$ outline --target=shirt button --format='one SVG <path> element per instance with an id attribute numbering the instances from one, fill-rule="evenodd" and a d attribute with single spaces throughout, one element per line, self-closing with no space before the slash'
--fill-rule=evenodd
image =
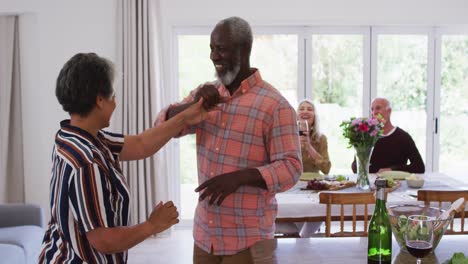
<path id="1" fill-rule="evenodd" d="M 213 176 L 214 174 L 214 172 L 211 172 L 210 175 Z"/>
<path id="2" fill-rule="evenodd" d="M 214 150 L 219 151 L 219 148 L 218 147 Z"/>
<path id="3" fill-rule="evenodd" d="M 213 224 L 213 221 L 211 220 L 209 220 L 209 224 Z"/>
<path id="4" fill-rule="evenodd" d="M 220 126 L 223 126 L 224 128 L 225 124 L 224 122 L 220 124 L 222 125 Z"/>

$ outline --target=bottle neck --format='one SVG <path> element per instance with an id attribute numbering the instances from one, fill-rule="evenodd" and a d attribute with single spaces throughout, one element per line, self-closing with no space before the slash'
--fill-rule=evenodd
<path id="1" fill-rule="evenodd" d="M 384 204 L 386 203 L 385 188 L 378 188 L 376 192 L 376 203 L 379 204 L 383 203 Z"/>

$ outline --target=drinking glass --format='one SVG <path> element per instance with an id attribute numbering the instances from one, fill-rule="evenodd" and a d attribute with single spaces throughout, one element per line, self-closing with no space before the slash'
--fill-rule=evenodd
<path id="1" fill-rule="evenodd" d="M 421 215 L 412 215 L 408 217 L 405 235 L 405 241 L 406 247 L 409 253 L 413 256 L 417 258 L 417 264 L 421 264 L 421 258 L 423 258 L 427 255 L 432 251 L 433 243 L 433 225 L 432 218 L 427 216 Z"/>
<path id="2" fill-rule="evenodd" d="M 297 122 L 299 133 L 300 136 L 304 136 L 306 134 L 304 133 L 309 131 L 308 121 L 303 119 L 299 119 Z"/>

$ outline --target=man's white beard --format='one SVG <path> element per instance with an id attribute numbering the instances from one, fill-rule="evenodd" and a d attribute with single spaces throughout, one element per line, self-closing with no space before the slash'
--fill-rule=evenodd
<path id="1" fill-rule="evenodd" d="M 240 64 L 236 64 L 234 67 L 234 69 L 228 71 L 224 74 L 220 76 L 217 71 L 216 73 L 215 71 L 216 76 L 221 83 L 223 83 L 224 86 L 227 86 L 231 84 L 237 76 L 240 70 Z"/>

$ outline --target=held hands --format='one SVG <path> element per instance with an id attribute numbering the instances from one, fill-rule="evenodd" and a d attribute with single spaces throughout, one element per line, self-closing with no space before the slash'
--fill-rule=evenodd
<path id="1" fill-rule="evenodd" d="M 165 203 L 160 202 L 154 209 L 147 221 L 153 228 L 154 234 L 159 233 L 178 223 L 179 219 L 178 218 L 179 214 L 177 210 L 172 201 L 169 201 Z"/>
<path id="2" fill-rule="evenodd" d="M 195 102 L 182 112 L 180 113 L 183 115 L 186 125 L 193 125 L 201 122 L 207 119 L 208 117 L 208 112 L 204 109 L 203 104 L 205 99 L 201 98 L 199 100 Z"/>
<path id="3" fill-rule="evenodd" d="M 233 175 L 233 174 L 238 172 L 233 172 L 229 173 L 225 173 L 210 179 L 206 181 L 195 189 L 196 192 L 200 192 L 203 191 L 199 198 L 199 201 L 203 201 L 205 199 L 209 197 L 210 198 L 209 203 L 211 205 L 216 202 L 217 206 L 221 205 L 224 200 L 228 195 L 233 193 L 242 185 L 241 181 L 241 177 Z"/>
<path id="4" fill-rule="evenodd" d="M 197 92 L 194 97 L 195 101 L 197 101 L 201 98 L 203 98 L 204 102 L 203 103 L 203 107 L 208 111 L 214 109 L 219 103 L 223 103 L 227 101 L 229 99 L 220 96 L 219 92 L 215 86 L 213 84 L 209 83 L 205 83 Z"/>

